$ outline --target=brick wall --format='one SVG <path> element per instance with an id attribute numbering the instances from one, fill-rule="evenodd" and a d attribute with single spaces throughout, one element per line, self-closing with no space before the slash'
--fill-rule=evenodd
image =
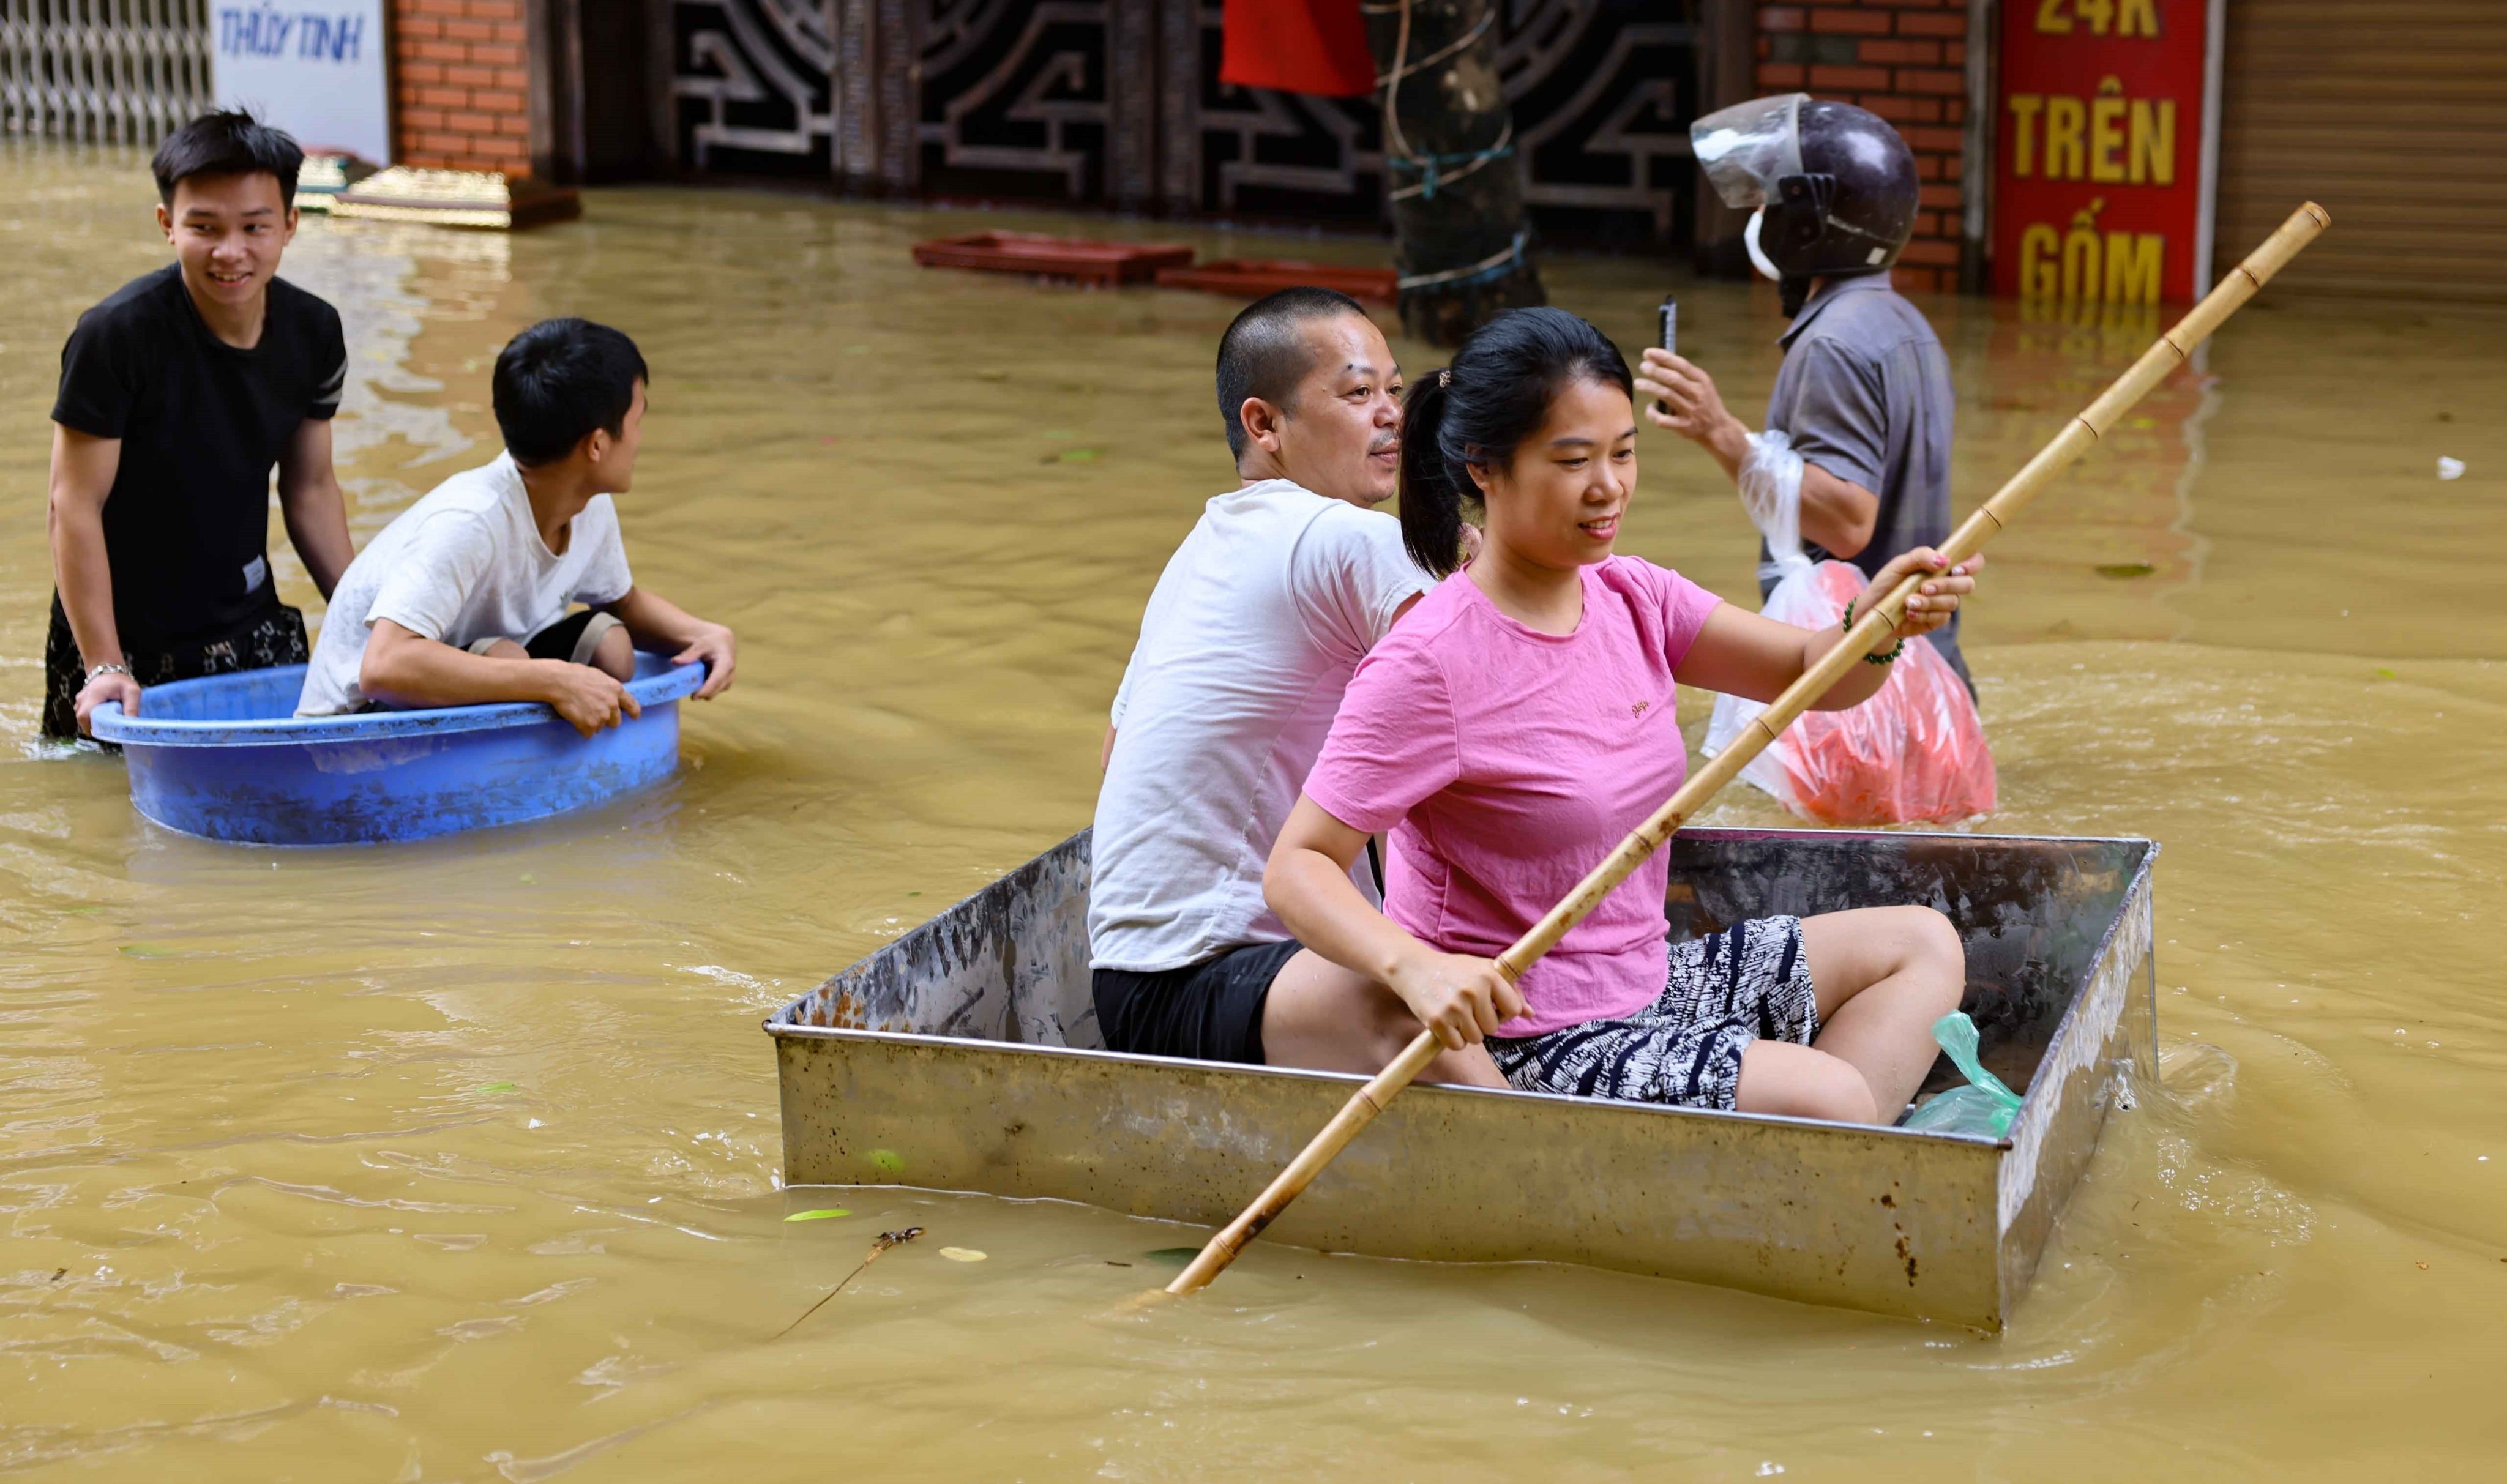
<path id="1" fill-rule="evenodd" d="M 396 162 L 409 165 L 528 173 L 529 148 L 526 0 L 392 0 Z"/>
<path id="2" fill-rule="evenodd" d="M 1895 124 L 1913 150 L 1921 186 L 1921 206 L 1914 231 L 1894 273 L 1900 288 L 1954 289 L 1957 283 L 1966 93 L 1965 73 L 1967 16 L 1963 0 L 1836 0 L 1829 4 L 1757 4 L 1757 85 L 1761 94 L 1798 90 L 1861 106 Z"/>

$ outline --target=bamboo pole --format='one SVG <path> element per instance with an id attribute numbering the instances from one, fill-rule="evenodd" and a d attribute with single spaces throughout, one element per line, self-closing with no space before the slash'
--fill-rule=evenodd
<path id="1" fill-rule="evenodd" d="M 2039 490 L 2079 457 L 2331 222 L 2323 207 L 2307 201 L 1957 528 L 1940 549 L 1953 565 L 1974 555 L 2011 523 Z M 1793 721 L 1895 629 L 1924 574 L 1909 577 L 1867 611 L 1835 645 L 1756 718 L 1752 726 L 1696 773 L 1568 894 L 1495 961 L 1515 982 Z M 1163 1292 L 1182 1296 L 1206 1287 L 1435 1057 L 1440 1048 L 1432 1031 L 1424 1031 L 1382 1071 L 1363 1085 L 1261 1194 L 1212 1240 Z"/>

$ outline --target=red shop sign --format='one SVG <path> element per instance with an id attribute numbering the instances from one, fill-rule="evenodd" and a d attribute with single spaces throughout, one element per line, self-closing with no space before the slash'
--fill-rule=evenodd
<path id="1" fill-rule="evenodd" d="M 1993 242 L 1996 293 L 2035 300 L 2138 305 L 2194 300 L 2209 288 L 2222 0 L 2002 0 Z"/>

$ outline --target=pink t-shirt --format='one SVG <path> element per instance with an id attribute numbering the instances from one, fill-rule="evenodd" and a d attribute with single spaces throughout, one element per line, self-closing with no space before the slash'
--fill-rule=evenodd
<path id="1" fill-rule="evenodd" d="M 1385 910 L 1405 930 L 1442 951 L 1495 958 L 1563 896 L 1684 781 L 1687 756 L 1677 721 L 1674 673 L 1719 598 L 1674 572 L 1634 558 L 1617 557 L 1582 570 L 1583 615 L 1573 635 L 1546 635 L 1502 614 L 1465 573 L 1452 575 L 1422 600 L 1360 665 L 1303 792 L 1342 823 L 1366 832 L 1393 829 Z M 1517 1037 L 1635 1011 L 1661 994 L 1667 977 L 1666 861 L 1658 853 L 1614 892 L 1523 977 L 1528 1011 L 1501 1031 Z"/>

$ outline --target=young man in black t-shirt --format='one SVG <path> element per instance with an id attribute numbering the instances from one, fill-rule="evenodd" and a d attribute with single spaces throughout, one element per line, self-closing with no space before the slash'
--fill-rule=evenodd
<path id="1" fill-rule="evenodd" d="M 163 199 L 157 219 L 178 261 L 128 284 L 82 315 L 63 351 L 51 466 L 51 535 L 56 585 L 46 656 L 45 736 L 65 739 L 85 733 L 93 706 L 112 700 L 138 713 L 146 684 L 307 661 L 303 616 L 279 601 L 268 560 L 268 508 L 273 466 L 288 536 L 326 599 L 353 555 L 332 459 L 331 421 L 345 385 L 345 350 L 339 315 L 329 304 L 274 276 L 299 219 L 292 202 L 303 153 L 287 135 L 236 111 L 200 117 L 165 139 L 151 163 Z"/>

